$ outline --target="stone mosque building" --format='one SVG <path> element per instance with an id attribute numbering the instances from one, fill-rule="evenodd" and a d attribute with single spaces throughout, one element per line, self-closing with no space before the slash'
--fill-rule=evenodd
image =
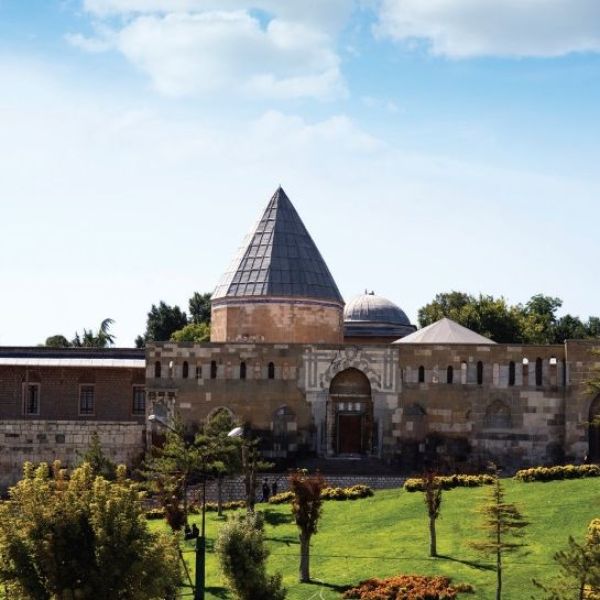
<path id="1" fill-rule="evenodd" d="M 600 413 L 600 398 L 589 395 L 585 384 L 600 365 L 600 357 L 593 354 L 600 341 L 572 341 L 550 346 L 498 344 L 446 318 L 418 331 L 398 305 L 368 291 L 345 304 L 327 265 L 285 192 L 279 187 L 215 289 L 212 299 L 211 342 L 199 344 L 166 342 L 150 344 L 145 350 L 107 349 L 0 348 L 0 485 L 14 481 L 24 460 L 61 460 L 72 464 L 86 448 L 92 432 L 97 431 L 106 450 L 116 460 L 132 462 L 153 438 L 146 418 L 153 413 L 172 419 L 176 413 L 191 430 L 200 427 L 215 411 L 225 409 L 262 440 L 264 455 L 290 462 L 314 456 L 323 461 L 347 459 L 377 461 L 406 472 L 434 463 L 450 469 L 479 469 L 490 459 L 511 467 L 581 459 L 587 454 L 600 461 L 600 436 L 598 428 L 587 425 Z"/>

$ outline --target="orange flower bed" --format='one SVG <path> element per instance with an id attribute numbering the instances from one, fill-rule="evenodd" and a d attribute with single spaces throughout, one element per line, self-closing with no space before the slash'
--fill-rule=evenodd
<path id="1" fill-rule="evenodd" d="M 347 590 L 342 597 L 348 600 L 451 600 L 457 597 L 459 592 L 473 593 L 472 585 L 464 584 L 451 585 L 451 579 L 441 576 L 433 577 L 410 575 L 402 575 L 383 579 L 374 578 L 361 582 L 357 587 Z"/>

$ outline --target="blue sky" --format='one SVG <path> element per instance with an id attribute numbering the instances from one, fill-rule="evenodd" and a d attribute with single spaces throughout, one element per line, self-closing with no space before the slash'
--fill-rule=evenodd
<path id="1" fill-rule="evenodd" d="M 193 290 L 210 291 L 275 188 L 282 184 L 311 232 L 347 301 L 367 287 L 394 300 L 416 321 L 416 311 L 438 292 L 456 289 L 504 296 L 515 303 L 541 292 L 564 298 L 564 311 L 583 316 L 600 313 L 598 271 L 600 107 L 600 5 L 594 0 L 504 0 L 492 3 L 481 0 L 257 0 L 251 3 L 240 0 L 0 0 L 0 200 L 2 207 L 0 250 L 4 294 L 0 294 L 0 344 L 33 345 L 58 332 L 68 336 L 112 316 L 119 345 L 130 345 L 143 328 L 147 309 L 160 300 L 185 305 Z"/>

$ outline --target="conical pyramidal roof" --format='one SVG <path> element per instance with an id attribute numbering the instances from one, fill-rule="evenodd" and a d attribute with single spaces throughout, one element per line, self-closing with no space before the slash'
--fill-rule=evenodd
<path id="1" fill-rule="evenodd" d="M 397 344 L 466 344 L 489 345 L 497 343 L 463 326 L 448 318 L 445 317 L 419 330 L 392 343 Z"/>
<path id="2" fill-rule="evenodd" d="M 249 235 L 244 240 L 236 256 L 214 291 L 212 301 L 224 300 L 228 298 L 255 297 L 259 296 L 305 298 L 333 301 L 343 304 L 343 299 L 332 276 L 315 244 L 285 192 L 280 186 L 270 200 L 260 219 Z"/>

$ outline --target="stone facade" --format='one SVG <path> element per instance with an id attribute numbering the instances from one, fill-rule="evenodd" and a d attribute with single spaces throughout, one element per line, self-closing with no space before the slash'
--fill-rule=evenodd
<path id="1" fill-rule="evenodd" d="M 490 345 L 391 345 L 245 344 L 155 344 L 147 349 L 148 410 L 178 411 L 190 426 L 199 427 L 217 408 L 226 407 L 240 423 L 246 423 L 265 439 L 267 452 L 274 456 L 293 456 L 299 452 L 328 457 L 351 454 L 374 457 L 411 471 L 432 462 L 448 468 L 478 469 L 492 459 L 510 467 L 581 459 L 589 450 L 588 422 L 595 406 L 584 385 L 594 369 L 600 368 L 600 361 L 592 352 L 594 343 L 570 342 L 564 345 L 548 346 Z M 283 411 L 287 415 L 283 432 L 279 420 Z M 156 377 L 159 362 L 161 377 Z"/>

